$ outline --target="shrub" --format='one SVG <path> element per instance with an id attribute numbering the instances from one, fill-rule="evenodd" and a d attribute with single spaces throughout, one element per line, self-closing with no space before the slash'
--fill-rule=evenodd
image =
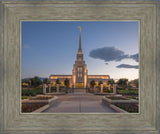
<path id="1" fill-rule="evenodd" d="M 29 90 L 25 89 L 22 89 L 22 96 L 36 96 L 38 94 L 42 94 L 42 92 L 43 94 L 42 89 L 27 89 Z"/>

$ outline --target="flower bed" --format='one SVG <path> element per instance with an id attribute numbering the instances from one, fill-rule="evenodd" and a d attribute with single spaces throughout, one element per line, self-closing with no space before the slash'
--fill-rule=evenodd
<path id="1" fill-rule="evenodd" d="M 35 112 L 39 113 L 45 110 L 46 109 L 50 106 L 56 103 L 58 98 L 57 96 L 49 96 L 39 95 L 35 97 L 33 97 L 30 99 L 26 99 L 22 100 L 22 113 L 29 112 Z"/>
<path id="2" fill-rule="evenodd" d="M 21 111 L 22 109 L 22 113 L 25 113 L 32 112 L 40 108 L 41 107 L 42 107 L 47 104 L 42 104 L 44 103 L 40 104 L 36 103 L 38 104 L 22 104 Z"/>
<path id="3" fill-rule="evenodd" d="M 132 104 L 126 103 L 118 103 L 114 104 L 114 105 L 128 112 L 133 113 L 138 113 L 139 112 L 139 108 L 138 103 L 130 103 Z"/>

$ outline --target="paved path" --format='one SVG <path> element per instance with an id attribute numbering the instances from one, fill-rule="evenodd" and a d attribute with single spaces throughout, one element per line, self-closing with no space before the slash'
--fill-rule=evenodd
<path id="1" fill-rule="evenodd" d="M 75 93 L 77 94 L 72 94 L 62 95 L 58 96 L 59 98 L 57 103 L 50 107 L 46 110 L 43 112 L 52 113 L 84 113 L 113 113 L 117 112 L 115 111 L 109 107 L 103 104 L 102 103 L 102 96 L 98 96 L 91 94 L 87 93 Z"/>

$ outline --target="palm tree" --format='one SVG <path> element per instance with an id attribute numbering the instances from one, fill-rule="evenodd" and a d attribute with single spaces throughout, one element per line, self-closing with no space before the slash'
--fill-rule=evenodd
<path id="1" fill-rule="evenodd" d="M 44 84 L 50 84 L 50 80 L 47 78 L 46 77 L 43 81 Z"/>
<path id="2" fill-rule="evenodd" d="M 93 88 L 95 85 L 96 84 L 94 80 L 93 79 L 90 83 L 90 86 Z"/>
<path id="3" fill-rule="evenodd" d="M 42 82 L 36 75 L 34 78 L 30 79 L 31 81 L 31 85 L 35 87 L 36 87 L 42 84 Z"/>
<path id="4" fill-rule="evenodd" d="M 56 84 L 60 84 L 60 82 L 58 78 L 56 81 Z"/>
<path id="5" fill-rule="evenodd" d="M 68 87 L 69 87 L 69 80 L 66 78 L 64 81 L 65 86 Z"/>
<path id="6" fill-rule="evenodd" d="M 69 81 L 67 78 L 64 80 L 64 84 L 66 87 L 66 93 L 68 93 Z"/>
<path id="7" fill-rule="evenodd" d="M 115 81 L 113 79 L 109 79 L 111 80 L 108 80 L 107 84 L 113 86 L 114 83 L 115 85 Z"/>
<path id="8" fill-rule="evenodd" d="M 124 78 L 120 78 L 122 79 L 119 79 L 117 83 L 119 86 L 126 87 L 128 82 L 128 79 Z"/>
<path id="9" fill-rule="evenodd" d="M 103 84 L 102 80 L 101 82 L 100 80 L 99 82 L 98 86 L 99 85 Z"/>

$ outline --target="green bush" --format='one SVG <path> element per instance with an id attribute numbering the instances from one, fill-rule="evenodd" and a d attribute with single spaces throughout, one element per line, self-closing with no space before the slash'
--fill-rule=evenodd
<path id="1" fill-rule="evenodd" d="M 126 88 L 122 87 L 117 86 L 117 90 L 126 90 L 124 89 Z"/>
<path id="2" fill-rule="evenodd" d="M 42 92 L 43 94 L 42 89 L 27 89 L 29 90 L 25 89 L 22 89 L 22 96 L 36 96 L 38 94 L 42 94 Z"/>
<path id="3" fill-rule="evenodd" d="M 51 87 L 51 92 L 56 92 L 56 87 Z"/>

